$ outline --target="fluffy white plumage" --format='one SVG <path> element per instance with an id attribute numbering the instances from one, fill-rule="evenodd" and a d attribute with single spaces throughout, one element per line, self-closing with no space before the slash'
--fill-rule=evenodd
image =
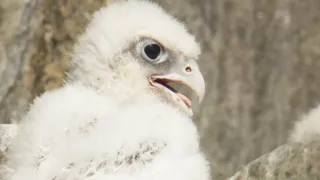
<path id="1" fill-rule="evenodd" d="M 12 159 L 17 170 L 13 179 L 21 180 L 71 179 L 106 179 L 110 178 L 116 179 L 207 179 L 207 164 L 200 153 L 196 129 L 189 118 L 183 116 L 176 110 L 156 100 L 146 100 L 125 106 L 115 105 L 113 98 L 99 95 L 95 90 L 80 86 L 70 85 L 56 91 L 47 93 L 35 102 L 24 123 L 20 127 L 18 141 L 13 147 L 16 151 Z"/>
<path id="2" fill-rule="evenodd" d="M 195 61 L 200 52 L 199 48 L 192 35 L 187 32 L 183 25 L 170 16 L 155 4 L 147 1 L 130 0 L 117 2 L 103 8 L 93 15 L 93 19 L 86 31 L 76 44 L 74 56 L 72 60 L 72 66 L 67 83 L 64 87 L 44 94 L 35 100 L 29 111 L 19 125 L 18 135 L 13 141 L 8 155 L 9 159 L 8 165 L 13 171 L 11 180 L 72 180 L 76 179 L 97 180 L 145 180 L 149 179 L 158 180 L 206 180 L 210 179 L 209 165 L 200 150 L 197 130 L 186 110 L 188 103 L 181 103 L 180 95 L 169 95 L 163 86 L 150 86 L 158 82 L 152 80 L 153 74 L 161 74 L 165 80 L 178 81 L 193 87 L 200 97 L 204 94 L 203 80 Z M 141 58 L 137 44 L 144 42 L 145 38 L 156 41 L 169 51 L 167 61 L 162 63 L 150 63 Z"/>
<path id="3" fill-rule="evenodd" d="M 315 140 L 319 140 L 320 138 L 320 106 L 318 106 L 302 117 L 301 120 L 297 121 L 294 128 L 291 133 L 291 136 L 289 137 L 289 141 L 294 142 L 308 143 L 309 142 Z"/>

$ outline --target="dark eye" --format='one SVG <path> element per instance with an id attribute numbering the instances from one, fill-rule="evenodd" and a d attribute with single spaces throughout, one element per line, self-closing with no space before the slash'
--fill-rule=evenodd
<path id="1" fill-rule="evenodd" d="M 142 57 L 146 60 L 152 63 L 159 63 L 163 62 L 167 60 L 168 54 L 165 50 L 160 44 L 155 41 L 151 39 L 147 39 L 138 43 L 137 48 L 138 51 L 140 52 Z"/>
<path id="2" fill-rule="evenodd" d="M 160 55 L 162 50 L 160 46 L 157 44 L 149 44 L 144 47 L 144 52 L 147 57 L 152 60 L 156 60 L 159 56 Z"/>

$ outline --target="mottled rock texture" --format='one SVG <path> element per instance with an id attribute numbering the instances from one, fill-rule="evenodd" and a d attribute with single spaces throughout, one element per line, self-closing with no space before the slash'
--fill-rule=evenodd
<path id="1" fill-rule="evenodd" d="M 276 149 L 272 152 L 263 156 L 256 160 L 250 163 L 245 167 L 227 180 L 259 180 L 263 179 L 270 180 L 316 180 L 320 179 L 320 141 L 314 141 L 307 144 L 299 143 L 287 144 Z"/>
<path id="2" fill-rule="evenodd" d="M 201 134 L 203 148 L 211 162 L 213 179 L 224 179 L 232 175 L 244 165 L 283 144 L 286 140 L 294 122 L 310 108 L 315 106 L 320 99 L 320 10 L 320 1 L 316 0 L 258 0 L 156 0 L 169 11 L 185 22 L 190 30 L 201 43 L 203 50 L 200 63 L 207 83 L 207 94 L 202 106 L 198 108 L 195 122 L 198 126 Z M 108 0 L 88 0 L 84 1 L 62 0 L 1 0 L 0 7 L 0 119 L 3 124 L 18 120 L 34 97 L 46 91 L 60 86 L 67 70 L 73 43 L 90 18 L 90 14 L 103 5 Z M 273 173 L 274 179 L 285 177 L 289 179 L 300 179 L 306 176 L 302 173 L 316 172 L 313 168 L 320 168 L 316 163 L 311 169 L 305 164 L 299 164 L 298 157 L 313 164 L 315 158 L 319 156 L 317 149 L 320 145 L 315 141 L 314 144 L 300 145 L 285 145 L 274 151 L 288 152 L 281 156 L 277 163 L 281 168 Z M 250 167 L 243 170 L 240 179 L 269 179 L 264 166 L 268 166 L 267 155 L 249 165 Z M 305 147 L 316 156 L 310 159 L 301 154 Z M 294 165 L 296 170 L 285 174 Z"/>

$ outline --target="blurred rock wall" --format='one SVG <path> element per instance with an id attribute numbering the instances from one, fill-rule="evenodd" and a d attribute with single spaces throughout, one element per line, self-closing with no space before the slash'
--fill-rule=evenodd
<path id="1" fill-rule="evenodd" d="M 207 85 L 207 94 L 202 106 L 197 109 L 196 122 L 200 130 L 203 148 L 212 166 L 213 179 L 224 179 L 236 172 L 241 166 L 270 151 L 285 142 L 295 120 L 317 104 L 320 99 L 320 91 L 316 90 L 320 87 L 320 1 L 316 0 L 258 0 L 156 0 L 170 12 L 186 23 L 191 32 L 195 34 L 201 44 L 203 51 L 200 63 Z M 90 18 L 90 14 L 104 4 L 108 0 L 89 0 L 83 1 L 61 0 L 0 0 L 0 122 L 7 123 L 18 120 L 20 115 L 28 108 L 28 103 L 32 102 L 33 98 L 43 92 L 60 86 L 67 70 L 73 44 L 79 34 Z"/>

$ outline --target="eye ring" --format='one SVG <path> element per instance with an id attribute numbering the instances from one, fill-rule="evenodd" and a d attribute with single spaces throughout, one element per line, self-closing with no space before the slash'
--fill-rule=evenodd
<path id="1" fill-rule="evenodd" d="M 153 40 L 149 39 L 142 41 L 139 49 L 140 52 L 142 57 L 146 60 L 151 63 L 156 63 L 154 64 L 160 63 L 166 61 L 168 56 L 167 53 L 163 47 L 157 42 Z"/>

